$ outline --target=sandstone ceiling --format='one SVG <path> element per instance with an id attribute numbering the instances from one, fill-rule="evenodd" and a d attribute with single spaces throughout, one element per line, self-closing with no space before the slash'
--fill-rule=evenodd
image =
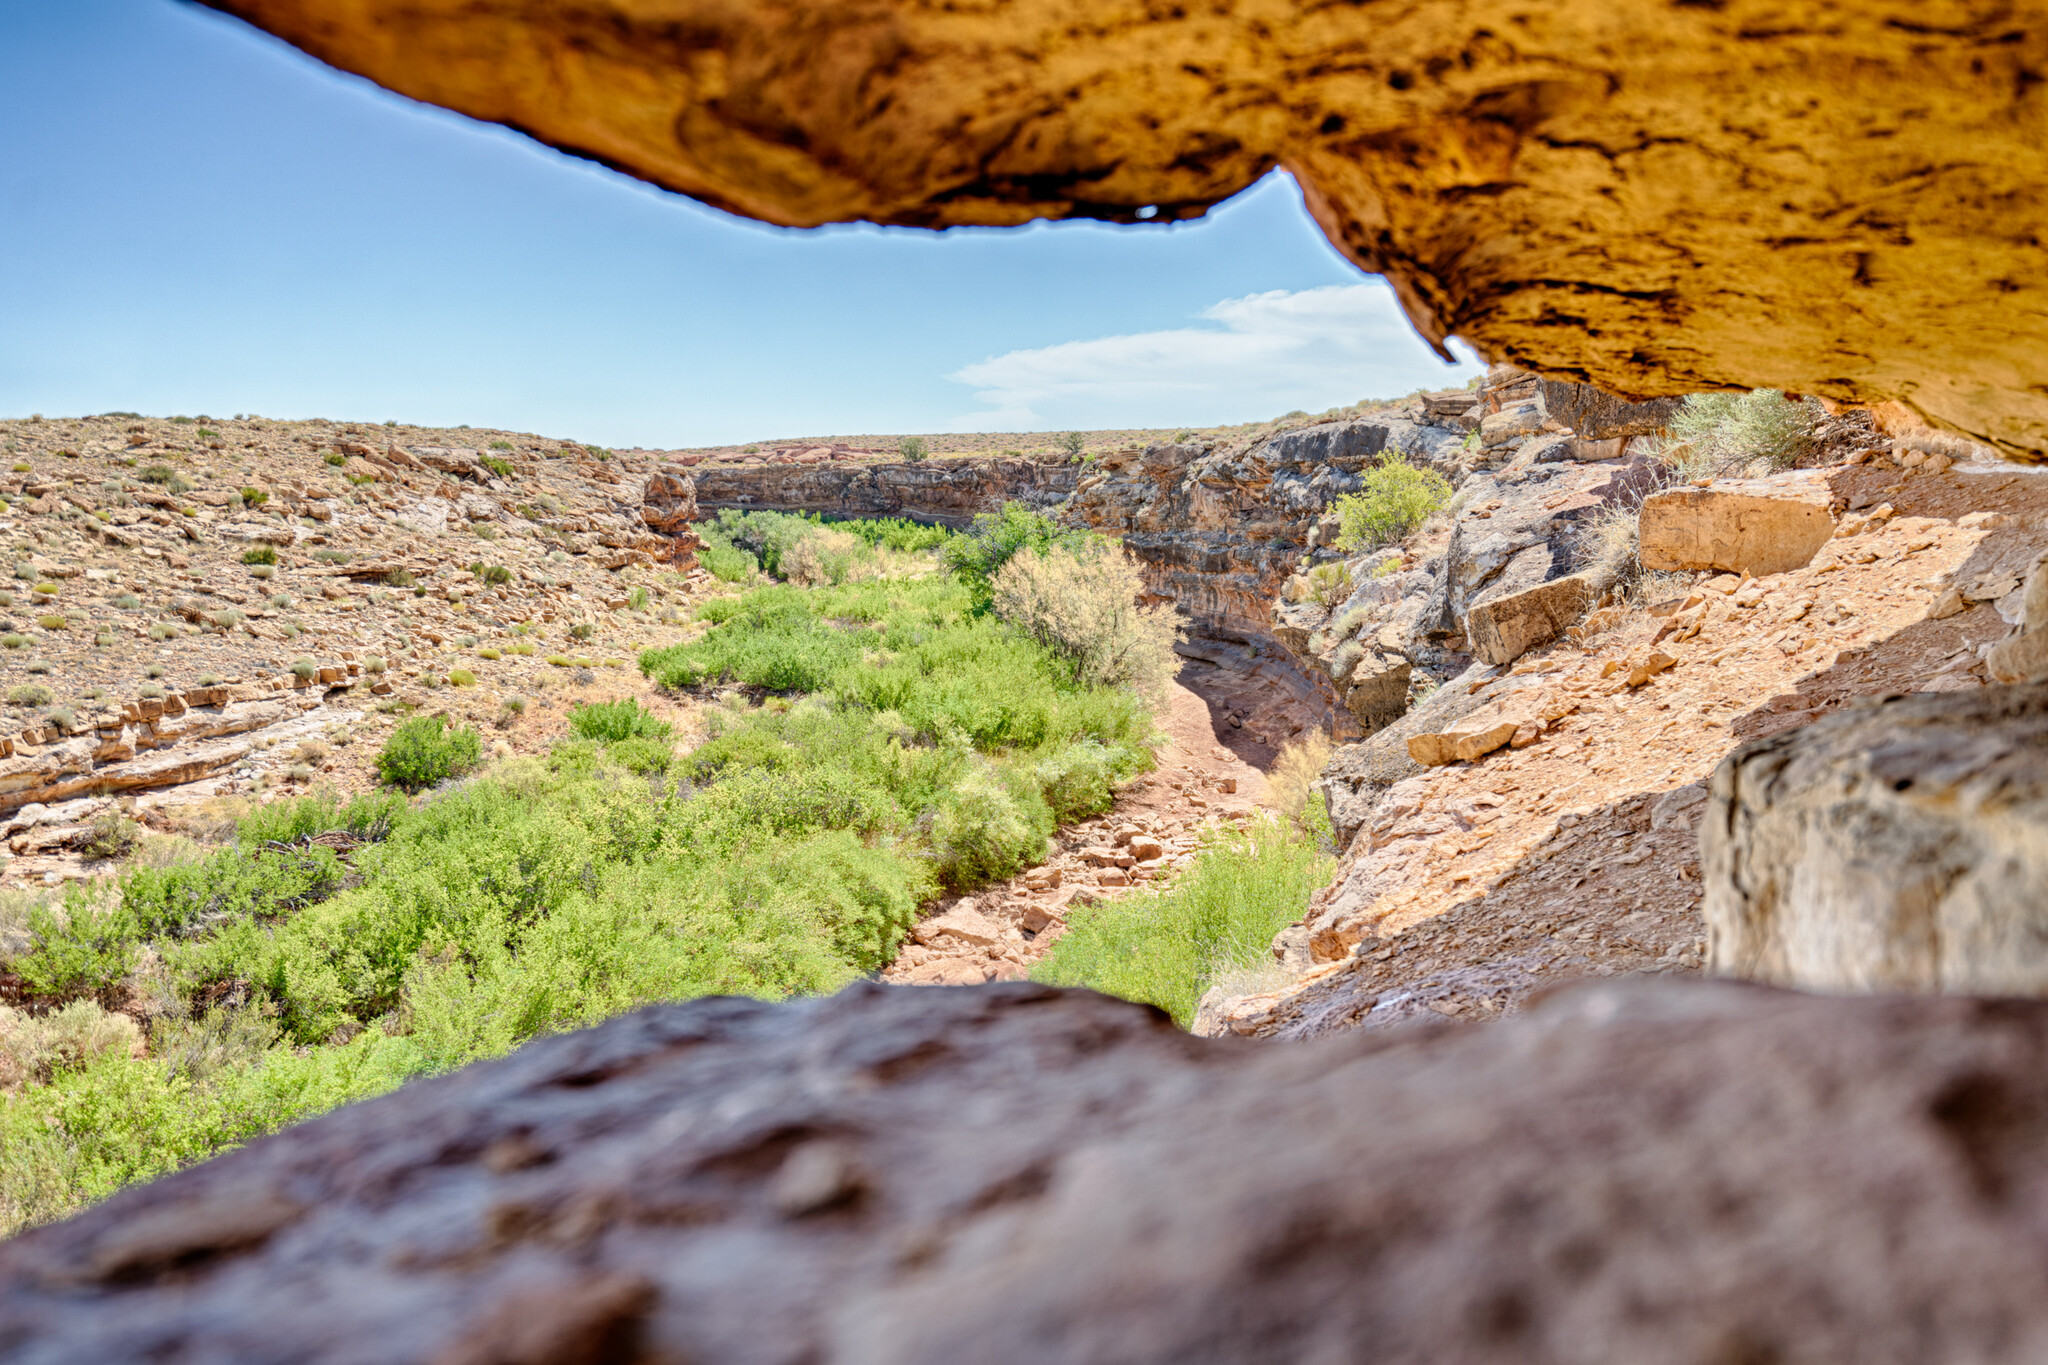
<path id="1" fill-rule="evenodd" d="M 1387 275 L 1425 339 L 1464 338 L 1486 355 L 1639 397 L 1723 386 L 1791 388 L 1850 403 L 1893 399 L 2021 458 L 2048 460 L 2048 0 L 931 0 L 209 0 L 331 63 L 407 95 L 505 125 L 738 214 L 794 227 L 855 220 L 934 227 L 1084 216 L 1126 222 L 1194 218 L 1278 165 L 1292 171 L 1331 241 L 1362 268 Z"/>

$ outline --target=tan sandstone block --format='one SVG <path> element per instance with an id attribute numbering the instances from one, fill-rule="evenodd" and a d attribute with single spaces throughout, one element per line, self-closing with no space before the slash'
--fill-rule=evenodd
<path id="1" fill-rule="evenodd" d="M 1589 575 L 1575 574 L 1481 602 L 1468 610 L 1465 630 L 1475 657 L 1495 665 L 1513 662 L 1529 650 L 1553 640 L 1592 608 L 1599 592 Z"/>
<path id="2" fill-rule="evenodd" d="M 1642 565 L 1648 569 L 1686 571 L 1716 570 L 1761 575 L 1786 572 L 1806 566 L 1834 533 L 1828 485 L 1817 476 L 1803 474 L 1762 480 L 1717 482 L 1707 487 L 1675 489 L 1651 495 L 1643 502 L 1640 520 Z"/>

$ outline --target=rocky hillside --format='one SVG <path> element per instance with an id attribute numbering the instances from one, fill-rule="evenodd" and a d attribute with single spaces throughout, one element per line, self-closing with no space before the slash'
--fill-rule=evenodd
<path id="1" fill-rule="evenodd" d="M 663 480 L 650 458 L 507 432 L 245 419 L 155 420 L 117 414 L 72 421 L 0 423 L 0 527 L 11 540 L 14 585 L 1 596 L 0 836 L 7 840 L 6 879 L 52 881 L 80 875 L 107 819 L 116 811 L 160 830 L 211 818 L 209 803 L 322 784 L 345 790 L 365 787 L 383 733 L 406 714 L 442 712 L 489 727 L 513 750 L 544 743 L 570 701 L 649 691 L 629 662 L 638 648 L 680 638 L 695 587 L 689 481 Z"/>

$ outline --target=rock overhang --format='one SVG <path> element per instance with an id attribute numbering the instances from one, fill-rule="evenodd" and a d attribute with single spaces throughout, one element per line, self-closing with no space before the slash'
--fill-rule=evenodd
<path id="1" fill-rule="evenodd" d="M 2048 215 L 2048 9 L 2043 0 L 1670 0 L 1559 0 L 1534 10 L 1505 0 L 1423 0 L 1398 11 L 1260 0 L 1223 7 L 1158 7 L 1127 0 L 1025 0 L 993 8 L 850 0 L 769 4 L 719 0 L 207 0 L 330 62 L 409 96 L 524 130 L 543 141 L 745 216 L 794 227 L 858 220 L 939 228 L 1069 218 L 1164 222 L 1197 216 L 1282 165 L 1299 180 L 1308 210 L 1347 258 L 1388 278 L 1422 336 L 1438 348 L 1457 335 L 1488 356 L 1631 396 L 1772 385 L 1854 404 L 1893 400 L 2020 459 L 2048 459 L 2048 251 L 2036 229 Z"/>

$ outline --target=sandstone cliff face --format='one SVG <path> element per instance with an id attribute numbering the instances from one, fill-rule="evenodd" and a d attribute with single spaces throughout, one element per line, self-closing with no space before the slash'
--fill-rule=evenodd
<path id="1" fill-rule="evenodd" d="M 815 512 L 843 516 L 895 516 L 962 529 L 979 513 L 995 511 L 1011 500 L 1039 508 L 1054 506 L 1071 494 L 1078 477 L 1077 466 L 1020 459 L 953 457 L 915 461 L 838 464 L 781 464 L 701 465 L 694 470 L 696 506 L 702 513 L 728 509 L 744 511 Z"/>
<path id="2" fill-rule="evenodd" d="M 1506 1023 L 1278 1045 L 1190 1039 L 1142 1007 L 1020 983 L 948 990 L 859 985 L 835 998 L 780 1005 L 733 999 L 654 1008 L 333 1114 L 160 1181 L 0 1247 L 0 1355 L 12 1362 L 614 1362 L 845 1363 L 1273 1361 L 1667 1362 L 1748 1361 L 2023 1362 L 2048 1353 L 2038 1288 L 2048 1273 L 2048 1005 L 1928 999 L 1828 1000 L 1731 985 L 1611 984 L 1565 993 Z"/>
<path id="3" fill-rule="evenodd" d="M 2048 350 L 2040 346 L 2048 251 L 2035 227 L 2048 216 L 2048 11 L 2039 0 L 1735 0 L 1665 4 L 1427 0 L 1395 9 L 1257 0 L 1220 9 L 1095 0 L 1025 0 L 992 8 L 837 1 L 820 4 L 511 0 L 209 0 L 336 64 L 411 96 L 491 119 L 735 212 L 794 226 L 860 219 L 935 227 L 1080 216 L 1120 220 L 1189 218 L 1285 164 L 1332 243 L 1365 269 L 1385 273 L 1426 340 L 1463 336 L 1485 353 L 1628 395 L 1774 386 L 1858 402 L 1891 399 L 2028 459 L 2048 454 Z"/>

